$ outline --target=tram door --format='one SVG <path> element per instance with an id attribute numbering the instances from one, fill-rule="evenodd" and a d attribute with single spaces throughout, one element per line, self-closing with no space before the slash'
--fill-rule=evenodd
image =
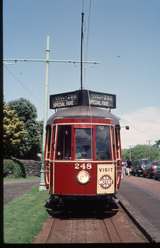
<path id="1" fill-rule="evenodd" d="M 45 168 L 45 184 L 47 189 L 49 188 L 50 182 L 49 178 L 50 176 L 50 167 L 49 163 L 51 150 L 51 126 L 47 126 L 46 129 L 46 133 L 45 148 L 44 154 Z"/>
<path id="2" fill-rule="evenodd" d="M 96 195 L 96 169 L 93 165 L 93 139 L 91 138 L 92 134 L 92 130 L 91 125 L 84 128 L 82 128 L 82 125 L 67 125 L 57 125 L 57 133 L 56 137 L 57 142 L 56 147 L 54 176 L 55 182 L 55 194 L 68 195 Z M 82 181 L 82 177 L 84 178 L 85 175 L 86 181 Z"/>
<path id="3" fill-rule="evenodd" d="M 115 128 L 115 139 L 116 147 L 115 145 L 116 150 L 115 148 L 116 154 L 115 153 L 116 157 L 116 160 L 117 164 L 116 162 L 117 168 L 117 180 L 116 187 L 117 187 L 116 189 L 118 190 L 120 186 L 121 179 L 122 167 L 122 161 L 121 146 L 120 131 L 120 127 L 118 124 Z"/>
<path id="4" fill-rule="evenodd" d="M 73 147 L 73 127 L 72 125 L 62 124 L 58 124 L 56 130 L 56 136 L 55 141 L 56 139 L 56 144 L 54 160 L 54 192 L 55 194 L 64 195 L 71 195 L 75 194 L 76 190 L 75 187 L 76 181 L 74 177 L 74 169 L 73 152 L 74 148 Z"/>
<path id="5" fill-rule="evenodd" d="M 49 124 L 46 128 L 46 137 L 45 144 L 44 159 L 45 167 L 44 165 L 45 182 L 46 188 L 49 189 L 50 192 L 52 192 L 53 188 L 53 178 L 54 180 L 53 173 L 53 167 L 54 165 L 53 160 L 55 149 L 55 126 L 52 126 L 52 128 Z"/>
<path id="6" fill-rule="evenodd" d="M 75 172 L 76 172 L 78 185 L 82 188 L 83 188 L 83 194 L 86 195 L 96 195 L 96 180 L 97 182 L 96 173 L 96 165 L 94 162 L 94 156 L 95 144 L 94 140 L 95 134 L 94 126 L 90 124 L 80 124 L 78 125 L 74 125 L 73 135 L 74 145 L 74 160 L 76 161 Z"/>

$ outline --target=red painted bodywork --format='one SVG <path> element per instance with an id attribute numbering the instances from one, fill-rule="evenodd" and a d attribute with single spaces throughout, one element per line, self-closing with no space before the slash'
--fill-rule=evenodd
<path id="1" fill-rule="evenodd" d="M 89 194 L 95 195 L 96 193 L 96 168 L 94 164 L 94 167 L 93 165 L 91 170 L 87 170 L 90 174 L 91 178 L 89 182 L 88 183 L 83 185 L 79 183 L 77 179 L 77 175 L 79 170 L 76 170 L 74 164 L 76 163 L 72 162 L 69 162 L 71 163 L 56 163 L 55 174 L 55 192 L 56 194 L 65 195 L 91 195 Z"/>
<path id="2" fill-rule="evenodd" d="M 115 178 L 116 178 L 115 183 L 115 193 L 119 189 L 121 177 L 121 159 L 120 138 L 119 141 L 119 151 L 117 151 L 116 147 L 112 145 L 111 147 L 112 151 L 112 160 L 108 161 L 96 161 L 96 145 L 94 141 L 95 139 L 95 128 L 93 128 L 93 144 L 92 142 L 93 150 L 93 160 L 75 160 L 75 134 L 74 129 L 78 127 L 78 128 L 82 128 L 93 127 L 97 124 L 103 124 L 107 125 L 112 126 L 112 138 L 115 144 L 116 141 L 115 136 L 115 128 L 113 124 L 111 119 L 95 118 L 64 118 L 62 119 L 55 119 L 51 127 L 52 132 L 50 146 L 48 149 L 46 144 L 45 147 L 45 182 L 50 194 L 61 195 L 70 195 L 91 196 L 96 195 L 97 185 L 97 164 L 109 164 L 114 163 L 116 168 L 115 173 L 116 173 Z M 57 137 L 56 126 L 59 125 L 64 125 L 67 124 L 72 125 L 72 140 L 71 144 L 72 144 L 71 160 L 55 160 L 55 156 L 56 148 Z M 77 174 L 79 170 L 75 169 L 75 165 L 78 161 L 79 164 L 87 163 L 91 163 L 92 167 L 91 169 L 86 169 L 90 175 L 90 181 L 86 184 L 80 184 L 77 180 Z M 51 150 L 48 154 L 47 150 Z M 46 141 L 47 144 L 47 138 Z"/>

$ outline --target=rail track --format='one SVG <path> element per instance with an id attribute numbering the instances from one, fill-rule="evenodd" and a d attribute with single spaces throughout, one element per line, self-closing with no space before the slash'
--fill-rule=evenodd
<path id="1" fill-rule="evenodd" d="M 148 243 L 150 242 L 140 229 L 135 225 L 133 221 L 128 215 L 124 209 L 118 204 L 113 203 L 112 207 L 106 208 L 104 212 L 95 209 L 84 211 L 84 209 L 79 206 L 76 210 L 71 209 L 65 212 L 59 213 L 49 217 L 47 221 L 44 224 L 40 233 L 34 239 L 33 243 L 96 243 Z"/>

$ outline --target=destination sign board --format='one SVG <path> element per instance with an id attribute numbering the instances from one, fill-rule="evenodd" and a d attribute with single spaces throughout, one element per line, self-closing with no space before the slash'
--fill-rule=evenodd
<path id="1" fill-rule="evenodd" d="M 98 92 L 89 91 L 89 102 L 91 106 L 96 106 L 108 108 L 116 108 L 116 95 L 106 93 L 102 93 Z"/>
<path id="2" fill-rule="evenodd" d="M 68 92 L 60 94 L 50 95 L 50 108 L 52 109 L 69 107 L 76 106 L 95 106 L 105 108 L 116 108 L 116 95 L 105 93 L 98 92 L 87 90 L 77 90 L 79 91 L 69 92 Z"/>
<path id="3" fill-rule="evenodd" d="M 79 99 L 77 91 L 73 92 L 69 92 L 60 94 L 53 95 L 50 95 L 50 107 L 51 109 L 62 108 L 66 107 L 77 106 L 79 101 Z"/>

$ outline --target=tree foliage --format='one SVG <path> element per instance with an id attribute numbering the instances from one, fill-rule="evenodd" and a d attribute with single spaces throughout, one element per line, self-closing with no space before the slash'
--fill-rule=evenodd
<path id="1" fill-rule="evenodd" d="M 37 111 L 35 106 L 28 100 L 23 98 L 19 98 L 19 99 L 11 101 L 8 103 L 11 108 L 15 109 L 15 110 L 17 114 L 20 119 L 21 120 L 25 123 L 29 120 L 36 120 L 37 116 Z"/>
<path id="2" fill-rule="evenodd" d="M 158 140 L 156 140 L 154 145 L 152 146 L 159 148 L 160 148 L 160 139 Z"/>
<path id="3" fill-rule="evenodd" d="M 136 146 L 129 149 L 124 149 L 122 153 L 123 159 L 126 160 L 130 159 L 132 160 L 145 159 L 143 158 L 154 160 L 159 160 L 160 158 L 160 149 L 157 147 L 149 145 L 136 145 Z"/>
<path id="4" fill-rule="evenodd" d="M 5 104 L 4 103 L 3 114 L 4 115 L 3 122 L 3 139 L 4 153 L 6 156 L 13 155 L 17 154 L 17 148 L 23 141 L 26 134 L 24 122 L 19 119 L 15 111 L 9 105 Z"/>
<path id="5" fill-rule="evenodd" d="M 19 148 L 20 157 L 29 158 L 35 158 L 37 155 L 41 150 L 41 129 L 40 122 L 33 120 L 28 120 L 25 125 L 27 132 L 25 136 L 25 141 Z"/>
<path id="6" fill-rule="evenodd" d="M 36 120 L 37 116 L 37 112 L 36 108 L 30 101 L 23 98 L 21 98 L 16 100 L 8 102 L 9 107 L 13 109 L 16 113 L 21 122 L 24 124 L 24 128 L 25 132 L 23 139 L 18 145 L 17 143 L 17 157 L 26 158 L 36 158 L 37 154 L 41 151 L 41 144 L 42 128 L 42 123 Z"/>

